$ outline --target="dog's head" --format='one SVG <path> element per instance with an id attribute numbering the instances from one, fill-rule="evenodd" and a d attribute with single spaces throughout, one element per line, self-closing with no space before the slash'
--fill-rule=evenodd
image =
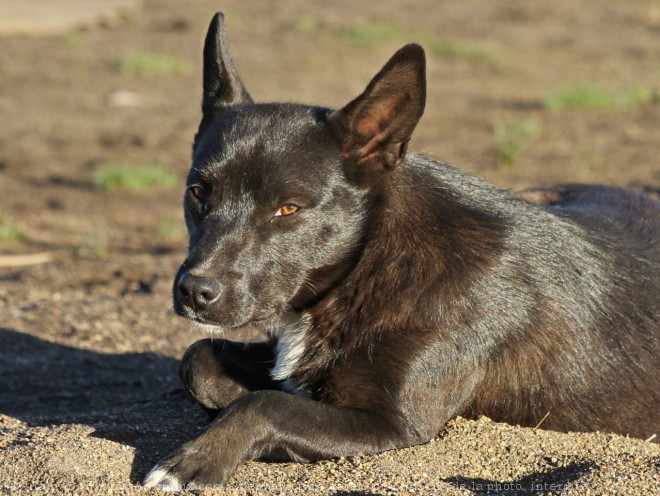
<path id="1" fill-rule="evenodd" d="M 190 242 L 188 256 L 178 272 L 174 284 L 174 306 L 177 313 L 195 321 L 224 329 L 268 320 L 289 309 L 302 310 L 318 299 L 349 270 L 359 255 L 374 191 L 405 157 L 407 144 L 425 106 L 425 52 L 417 45 L 406 45 L 393 56 L 360 96 L 339 111 L 291 104 L 254 104 L 239 77 L 228 52 L 222 14 L 216 14 L 210 26 L 204 46 L 203 115 L 193 148 L 193 163 L 187 180 L 184 207 Z"/>

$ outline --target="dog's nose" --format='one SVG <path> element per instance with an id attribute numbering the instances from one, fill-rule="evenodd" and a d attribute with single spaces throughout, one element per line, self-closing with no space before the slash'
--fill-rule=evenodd
<path id="1" fill-rule="evenodd" d="M 196 276 L 189 273 L 184 273 L 180 278 L 177 287 L 182 303 L 196 311 L 206 309 L 208 306 L 219 298 L 221 290 L 220 284 L 214 279 L 208 277 Z"/>

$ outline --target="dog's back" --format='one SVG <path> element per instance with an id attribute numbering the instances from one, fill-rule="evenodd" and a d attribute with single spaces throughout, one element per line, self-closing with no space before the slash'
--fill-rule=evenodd
<path id="1" fill-rule="evenodd" d="M 520 192 L 518 198 L 545 208 L 541 218 L 522 207 L 516 228 L 527 239 L 517 247 L 528 247 L 517 257 L 528 261 L 524 279 L 526 288 L 543 300 L 529 316 L 531 326 L 524 332 L 510 334 L 507 341 L 491 357 L 485 379 L 466 414 L 487 414 L 496 419 L 526 425 L 536 425 L 542 418 L 544 427 L 559 430 L 599 430 L 626 433 L 639 437 L 647 437 L 659 429 L 660 395 L 656 387 L 660 382 L 658 336 L 660 332 L 658 298 L 660 291 L 660 253 L 658 247 L 658 234 L 660 230 L 660 205 L 648 196 L 614 187 L 569 184 Z"/>
<path id="2" fill-rule="evenodd" d="M 659 319 L 657 296 L 660 292 L 660 265 L 657 252 L 658 204 L 643 195 L 615 188 L 596 186 L 564 186 L 522 194 L 518 199 L 495 187 L 423 155 L 409 154 L 399 173 L 392 174 L 369 218 L 369 233 L 357 267 L 325 300 L 354 302 L 352 311 L 323 305 L 313 312 L 334 328 L 332 335 L 308 336 L 308 351 L 293 379 L 328 402 L 346 402 L 353 390 L 362 390 L 360 402 L 380 401 L 383 412 L 410 404 L 404 415 L 415 419 L 414 424 L 437 432 L 446 419 L 434 413 L 448 409 L 465 416 L 487 415 L 495 420 L 529 426 L 541 425 L 554 430 L 605 430 L 646 438 L 658 430 Z M 334 364 L 335 373 L 332 380 L 313 373 L 331 354 L 330 339 L 343 341 L 345 356 L 362 356 L 379 381 L 364 384 L 358 358 L 347 358 Z M 398 385 L 383 396 L 382 382 Z"/>

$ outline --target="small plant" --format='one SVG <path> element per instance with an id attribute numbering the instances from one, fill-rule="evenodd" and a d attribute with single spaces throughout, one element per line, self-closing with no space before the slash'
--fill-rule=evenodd
<path id="1" fill-rule="evenodd" d="M 108 239 L 107 228 L 105 222 L 97 222 L 96 226 L 87 232 L 85 245 L 82 250 L 82 254 L 100 260 L 105 260 L 108 256 Z"/>
<path id="2" fill-rule="evenodd" d="M 653 97 L 652 91 L 645 88 L 640 88 L 617 91 L 608 90 L 588 84 L 582 83 L 560 89 L 544 101 L 545 107 L 551 111 L 572 110 L 593 110 L 600 111 L 617 110 L 633 108 L 651 101 Z"/>
<path id="3" fill-rule="evenodd" d="M 117 11 L 117 17 L 119 21 L 122 25 L 127 25 L 132 23 L 136 20 L 137 16 L 135 10 L 128 7 L 120 7 Z"/>
<path id="4" fill-rule="evenodd" d="M 500 55 L 494 50 L 448 40 L 432 42 L 428 44 L 428 49 L 431 54 L 472 62 L 483 62 L 494 65 L 500 63 Z"/>
<path id="5" fill-rule="evenodd" d="M 99 260 L 106 260 L 109 252 L 108 247 L 108 231 L 105 219 L 96 217 L 94 221 L 93 225 L 86 229 L 85 236 L 83 243 L 75 248 L 74 252 L 76 257 L 91 258 Z"/>
<path id="6" fill-rule="evenodd" d="M 410 29 L 388 23 L 377 22 L 368 24 L 356 25 L 339 26 L 333 29 L 334 34 L 343 41 L 350 44 L 363 47 L 374 47 L 390 41 L 409 37 L 411 33 Z"/>
<path id="7" fill-rule="evenodd" d="M 294 24 L 294 28 L 298 31 L 305 34 L 320 32 L 338 39 L 343 42 L 351 45 L 368 48 L 376 47 L 392 41 L 403 43 L 416 40 L 426 48 L 430 54 L 440 56 L 472 62 L 483 62 L 495 65 L 500 62 L 500 55 L 494 50 L 487 48 L 455 41 L 439 40 L 431 32 L 422 30 L 415 30 L 409 27 L 385 22 L 376 22 L 356 24 L 332 25 L 322 24 L 312 17 L 301 17 Z"/>
<path id="8" fill-rule="evenodd" d="M 157 236 L 163 241 L 169 243 L 177 242 L 185 239 L 187 235 L 187 230 L 185 224 L 181 219 L 164 218 L 159 220 L 157 227 Z"/>
<path id="9" fill-rule="evenodd" d="M 24 237 L 22 232 L 14 225 L 12 217 L 0 210 L 0 241 L 14 241 L 22 239 Z"/>
<path id="10" fill-rule="evenodd" d="M 168 55 L 149 52 L 140 54 L 122 57 L 119 63 L 120 70 L 124 73 L 133 75 L 144 76 L 162 76 L 162 75 L 183 73 L 186 69 L 185 61 L 178 57 Z"/>
<path id="11" fill-rule="evenodd" d="M 319 29 L 319 24 L 314 18 L 310 17 L 302 17 L 297 20 L 294 25 L 295 29 L 300 32 L 307 34 L 313 33 Z"/>
<path id="12" fill-rule="evenodd" d="M 92 180 L 95 186 L 105 191 L 110 191 L 120 189 L 124 189 L 134 191 L 141 191 L 162 188 L 168 189 L 176 186 L 178 180 L 175 174 L 158 164 L 144 165 L 127 162 L 107 162 L 96 167 L 92 173 Z"/>
<path id="13" fill-rule="evenodd" d="M 83 43 L 83 37 L 81 33 L 76 31 L 77 32 L 71 32 L 64 36 L 64 43 L 69 47 L 73 49 L 77 49 L 81 47 Z"/>
<path id="14" fill-rule="evenodd" d="M 537 120 L 533 118 L 528 118 L 521 121 L 513 123 L 507 123 L 503 121 L 498 121 L 493 124 L 493 128 L 496 141 L 498 164 L 507 166 L 512 164 L 517 161 L 522 151 L 528 140 L 538 132 L 539 124 Z"/>

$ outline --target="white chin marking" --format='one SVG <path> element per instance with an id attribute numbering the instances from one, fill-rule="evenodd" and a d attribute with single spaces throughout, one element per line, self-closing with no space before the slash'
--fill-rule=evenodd
<path id="1" fill-rule="evenodd" d="M 221 326 L 200 323 L 195 321 L 190 321 L 194 329 L 201 330 L 201 331 L 211 335 L 220 335 L 224 334 L 225 329 Z"/>
<path id="2" fill-rule="evenodd" d="M 162 490 L 172 492 L 179 491 L 182 489 L 181 484 L 178 478 L 168 473 L 168 471 L 160 467 L 160 465 L 156 465 L 146 476 L 143 483 L 146 488 L 153 488 L 157 487 Z"/>
<path id="3" fill-rule="evenodd" d="M 310 327 L 310 316 L 306 314 L 301 315 L 290 312 L 282 315 L 279 321 L 269 324 L 268 331 L 277 337 L 276 356 L 275 364 L 270 374 L 273 379 L 278 380 L 285 380 L 294 372 L 300 359 L 305 351 L 307 334 Z"/>

